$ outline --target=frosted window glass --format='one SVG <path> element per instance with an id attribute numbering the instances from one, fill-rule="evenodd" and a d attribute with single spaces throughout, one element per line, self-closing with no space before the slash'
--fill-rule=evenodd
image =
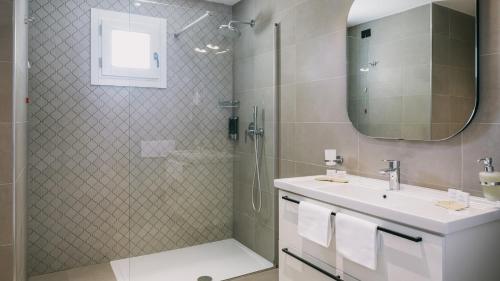
<path id="1" fill-rule="evenodd" d="M 111 48 L 112 54 L 112 66 L 117 67 L 125 68 L 146 69 L 150 69 L 151 57 L 150 50 L 151 38 L 149 34 L 144 33 L 132 32 L 117 30 L 112 30 Z"/>

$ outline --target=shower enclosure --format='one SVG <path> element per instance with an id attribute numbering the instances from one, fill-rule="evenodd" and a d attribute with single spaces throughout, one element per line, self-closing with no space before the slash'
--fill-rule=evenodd
<path id="1" fill-rule="evenodd" d="M 273 267 L 276 262 L 275 196 L 273 186 L 277 164 L 276 148 L 277 128 L 276 45 L 261 42 L 275 42 L 275 25 L 268 21 L 259 22 L 258 16 L 247 9 L 246 0 L 232 6 L 203 1 L 139 0 L 61 0 L 55 1 L 31 0 L 28 7 L 33 20 L 29 26 L 29 93 L 31 100 L 29 111 L 28 253 L 28 275 L 35 280 L 40 276 L 56 278 L 88 272 L 120 281 L 149 280 L 222 280 Z M 234 131 L 229 138 L 229 124 Z"/>

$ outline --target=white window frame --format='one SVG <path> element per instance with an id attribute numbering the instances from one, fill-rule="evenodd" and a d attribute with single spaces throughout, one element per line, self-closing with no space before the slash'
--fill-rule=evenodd
<path id="1" fill-rule="evenodd" d="M 167 24 L 166 19 L 143 16 L 92 8 L 91 11 L 91 85 L 98 85 L 124 86 L 137 87 L 166 88 L 167 72 Z M 150 69 L 126 68 L 113 66 L 111 62 L 112 58 L 111 49 L 111 35 L 113 30 L 143 33 L 150 35 L 150 50 Z"/>

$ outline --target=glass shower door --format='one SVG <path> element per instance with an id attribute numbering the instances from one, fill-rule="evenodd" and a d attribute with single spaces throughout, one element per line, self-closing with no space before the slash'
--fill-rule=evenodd
<path id="1" fill-rule="evenodd" d="M 166 62 L 166 87 L 130 87 L 129 139 L 130 169 L 129 187 L 130 191 L 130 259 L 119 261 L 117 267 L 130 269 L 124 280 L 194 280 L 206 276 L 220 281 L 272 267 L 274 259 L 272 251 L 274 240 L 274 205 L 270 194 L 273 174 L 272 159 L 274 128 L 272 122 L 273 84 L 266 85 L 262 95 L 254 95 L 252 102 L 235 91 L 236 79 L 253 79 L 240 77 L 235 71 L 236 63 L 235 57 L 237 41 L 248 33 L 256 32 L 251 23 L 251 18 L 234 18 L 234 7 L 202 1 L 130 1 L 131 19 L 136 15 L 166 20 L 167 26 L 165 44 Z M 254 186 L 254 199 L 261 212 L 252 211 L 253 224 L 248 224 L 240 209 L 241 203 L 251 204 L 251 197 L 240 197 L 243 191 L 245 196 L 251 195 L 252 189 L 247 179 L 240 178 L 241 172 L 254 174 L 256 168 L 253 151 L 245 150 L 244 156 L 237 147 L 253 147 L 257 139 L 257 146 L 261 192 Z M 253 106 L 258 106 L 258 127 L 265 130 L 265 136 L 253 137 L 244 133 L 249 126 Z M 239 126 L 239 138 L 229 137 L 230 119 L 232 130 Z M 243 231 L 254 231 L 252 242 L 245 239 Z M 250 160 L 243 169 L 241 159 Z M 234 26 L 232 20 L 245 22 Z"/>

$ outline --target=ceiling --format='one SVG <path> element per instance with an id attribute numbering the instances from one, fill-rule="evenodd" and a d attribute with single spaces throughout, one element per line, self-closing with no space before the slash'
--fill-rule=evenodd
<path id="1" fill-rule="evenodd" d="M 350 11 L 348 21 L 348 26 L 352 26 L 381 18 L 415 8 L 421 6 L 429 4 L 430 0 L 407 0 L 403 1 L 399 0 L 355 0 Z M 472 15 L 475 15 L 476 0 L 433 0 L 431 1 L 437 4 Z"/>
<path id="2" fill-rule="evenodd" d="M 205 1 L 211 2 L 223 4 L 227 5 L 232 6 L 241 0 L 207 0 Z"/>

